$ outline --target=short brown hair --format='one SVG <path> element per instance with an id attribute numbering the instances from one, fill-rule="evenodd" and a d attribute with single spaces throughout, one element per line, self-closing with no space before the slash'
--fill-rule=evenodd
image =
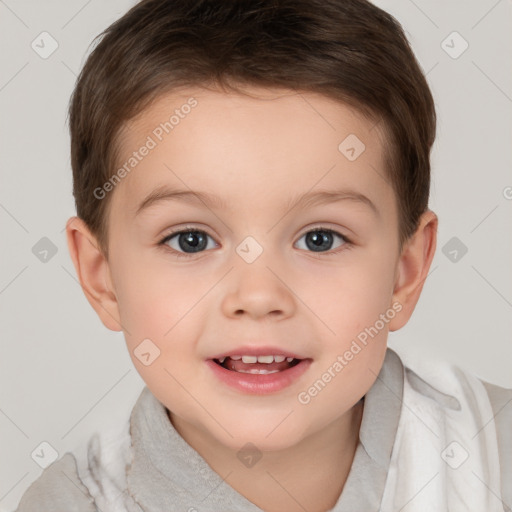
<path id="1" fill-rule="evenodd" d="M 395 191 L 399 215 L 399 233 L 400 247 L 416 230 L 420 216 L 427 210 L 430 186 L 430 151 L 435 138 L 436 117 L 433 99 L 426 80 L 399 23 L 389 14 L 365 0 L 143 0 L 96 37 L 101 39 L 89 56 L 78 78 L 69 106 L 73 191 L 78 216 L 84 220 L 96 237 L 104 254 L 108 256 L 107 225 L 109 197 L 97 199 L 93 191 L 103 185 L 114 173 L 119 145 L 117 138 L 122 127 L 159 96 L 179 87 L 216 85 L 225 90 L 239 91 L 238 86 L 248 85 L 316 92 L 349 105 L 377 123 L 382 120 L 386 141 L 386 174 Z"/>

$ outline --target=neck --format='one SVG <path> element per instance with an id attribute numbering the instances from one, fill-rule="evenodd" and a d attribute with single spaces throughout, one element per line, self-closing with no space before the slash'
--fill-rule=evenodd
<path id="1" fill-rule="evenodd" d="M 237 452 L 220 444 L 212 437 L 197 429 L 173 414 L 169 413 L 170 420 L 183 439 L 198 452 L 213 469 L 235 490 L 257 506 L 267 512 L 276 512 L 284 510 L 288 512 L 326 512 L 334 507 L 342 491 L 352 464 L 358 442 L 364 402 L 360 401 L 342 416 L 319 431 L 305 438 L 298 444 L 282 450 L 265 452 L 260 460 L 254 466 L 246 468 L 243 464 L 237 464 L 237 470 L 233 471 L 233 460 L 236 460 Z"/>

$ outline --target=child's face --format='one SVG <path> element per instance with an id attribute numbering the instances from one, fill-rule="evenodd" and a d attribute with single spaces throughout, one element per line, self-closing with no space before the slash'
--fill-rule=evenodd
<path id="1" fill-rule="evenodd" d="M 285 448 L 322 429 L 348 412 L 373 384 L 385 354 L 388 331 L 393 329 L 399 315 L 394 292 L 399 258 L 398 217 L 394 193 L 385 176 L 380 129 L 341 104 L 316 94 L 275 91 L 271 94 L 253 88 L 263 99 L 199 89 L 163 97 L 128 126 L 121 141 L 120 166 L 138 151 L 137 163 L 114 189 L 109 216 L 109 284 L 115 293 L 116 309 L 112 313 L 122 325 L 132 360 L 151 391 L 183 424 L 237 450 L 248 441 L 263 449 Z M 303 373 L 281 390 L 265 394 L 239 390 L 223 382 L 210 367 L 212 357 L 225 353 L 244 355 L 241 346 L 259 347 L 275 345 L 274 354 L 292 353 L 312 360 Z M 205 203 L 189 196 L 155 201 L 137 213 L 137 209 L 150 193 L 160 187 L 202 192 L 218 198 L 215 203 Z M 342 190 L 346 198 L 329 202 L 318 201 L 290 207 L 301 195 Z M 146 367 L 133 353 L 146 338 L 160 350 L 160 355 Z M 162 246 L 158 243 L 174 230 L 201 230 L 205 248 L 193 254 L 193 246 L 203 242 L 198 233 L 189 240 L 178 235 Z M 177 109 L 179 121 L 168 134 L 160 127 Z M 139 148 L 148 142 L 148 135 L 157 145 L 142 156 Z M 321 229 L 331 229 L 350 240 L 322 233 Z M 198 102 L 191 108 L 182 108 L 191 96 Z M 357 138 L 366 146 L 360 156 Z M 319 392 L 309 390 L 319 380 Z M 152 354 L 151 344 L 143 347 Z"/>

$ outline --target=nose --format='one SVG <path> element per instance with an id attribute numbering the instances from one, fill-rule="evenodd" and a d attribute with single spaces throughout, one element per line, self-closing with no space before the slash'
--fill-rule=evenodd
<path id="1" fill-rule="evenodd" d="M 293 293 L 285 277 L 273 268 L 269 268 L 265 261 L 258 260 L 250 264 L 244 262 L 238 263 L 230 274 L 228 289 L 222 300 L 222 310 L 225 315 L 232 318 L 247 316 L 253 319 L 269 318 L 284 319 L 293 315 L 296 308 L 296 301 Z"/>

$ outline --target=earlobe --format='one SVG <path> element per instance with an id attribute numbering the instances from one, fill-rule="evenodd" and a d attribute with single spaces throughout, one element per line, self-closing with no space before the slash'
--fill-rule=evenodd
<path id="1" fill-rule="evenodd" d="M 398 262 L 395 284 L 393 294 L 393 301 L 401 304 L 403 310 L 389 324 L 389 331 L 396 331 L 405 325 L 411 316 L 419 299 L 425 281 L 427 277 L 435 253 L 437 236 L 438 219 L 434 212 L 427 210 L 421 217 L 417 230 L 405 244 Z"/>
<path id="2" fill-rule="evenodd" d="M 68 248 L 81 286 L 89 302 L 107 328 L 114 331 L 121 331 L 122 329 L 119 319 L 119 308 L 110 275 L 109 263 L 100 249 L 96 239 L 83 220 L 78 217 L 71 217 L 66 223 L 66 232 Z"/>

